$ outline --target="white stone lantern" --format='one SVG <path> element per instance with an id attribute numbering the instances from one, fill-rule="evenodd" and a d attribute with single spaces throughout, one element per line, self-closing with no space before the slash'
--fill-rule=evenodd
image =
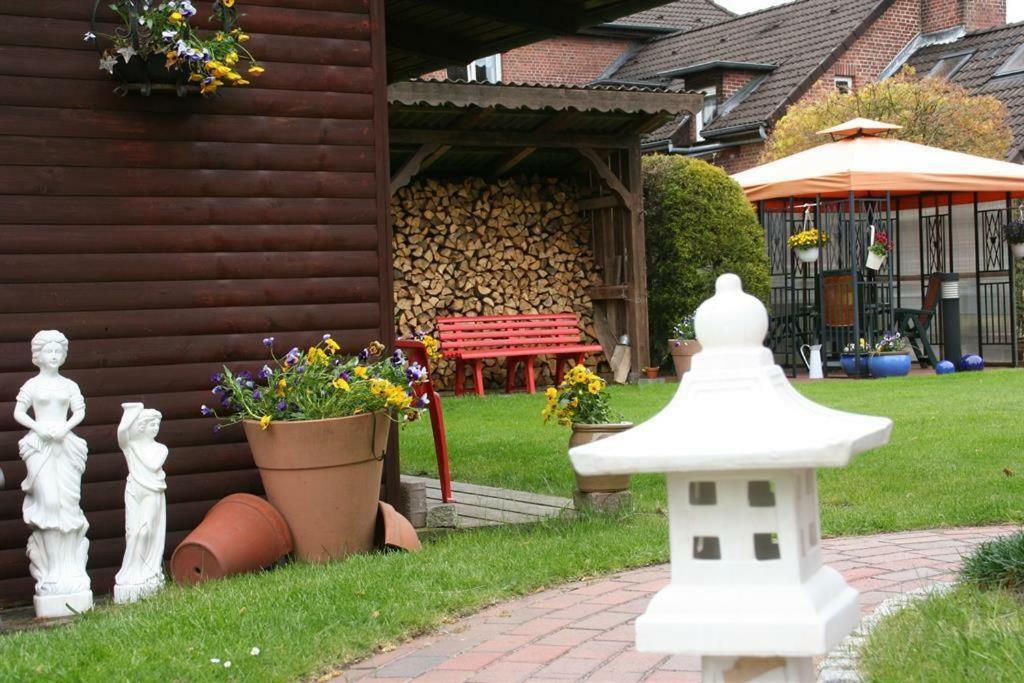
<path id="1" fill-rule="evenodd" d="M 726 273 L 717 279 L 715 295 L 697 309 L 694 327 L 703 351 L 695 356 L 672 401 L 658 415 L 626 432 L 570 450 L 574 469 L 584 474 L 667 473 L 672 583 L 656 595 L 636 624 L 636 644 L 639 651 L 701 655 L 704 681 L 809 681 L 814 679 L 812 657 L 827 653 L 859 623 L 858 595 L 834 569 L 823 566 L 815 467 L 844 467 L 854 454 L 886 444 L 893 424 L 889 419 L 851 414 L 823 407 L 803 397 L 792 387 L 764 344 L 768 326 L 767 311 L 759 300 L 743 292 L 738 276 Z"/>

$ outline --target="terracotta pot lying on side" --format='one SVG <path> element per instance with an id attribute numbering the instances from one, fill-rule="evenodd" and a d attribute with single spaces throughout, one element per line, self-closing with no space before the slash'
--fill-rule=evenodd
<path id="1" fill-rule="evenodd" d="M 269 501 L 281 512 L 294 538 L 296 556 L 299 560 L 318 562 L 339 559 L 354 553 L 367 552 L 373 547 L 384 453 L 386 449 L 392 422 L 384 411 L 355 416 L 317 420 L 273 422 L 267 429 L 261 429 L 257 421 L 245 420 L 244 428 Z"/>
<path id="2" fill-rule="evenodd" d="M 689 371 L 693 355 L 698 354 L 701 350 L 701 346 L 699 342 L 695 340 L 669 340 L 669 350 L 672 356 L 673 361 L 677 377 L 681 380 L 684 374 Z"/>
<path id="3" fill-rule="evenodd" d="M 588 443 L 625 431 L 633 427 L 633 423 L 627 422 L 604 424 L 574 424 L 569 442 L 569 449 Z M 585 493 L 623 491 L 629 489 L 630 475 L 582 475 L 575 471 L 578 490 Z"/>
<path id="4" fill-rule="evenodd" d="M 271 566 L 293 549 L 292 536 L 284 519 L 274 507 L 262 498 L 253 495 L 240 493 L 231 495 L 221 500 L 210 509 L 202 521 L 176 548 L 170 562 L 171 573 L 176 583 L 185 586 Z"/>

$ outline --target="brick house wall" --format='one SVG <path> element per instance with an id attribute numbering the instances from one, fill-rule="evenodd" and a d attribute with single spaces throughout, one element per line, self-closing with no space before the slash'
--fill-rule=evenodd
<path id="1" fill-rule="evenodd" d="M 501 54 L 501 66 L 502 82 L 542 83 L 547 84 L 582 85 L 599 78 L 608 67 L 631 47 L 631 41 L 627 40 L 592 36 L 567 36 L 549 39 L 515 49 Z M 447 69 L 442 69 L 422 76 L 429 79 L 447 79 Z"/>
<path id="2" fill-rule="evenodd" d="M 970 31 L 985 29 L 1004 24 L 1006 19 L 1006 0 L 922 0 L 920 9 L 922 32 L 928 33 L 963 24 Z"/>
<path id="3" fill-rule="evenodd" d="M 751 168 L 758 165 L 763 151 L 763 143 L 752 143 L 724 150 L 706 158 L 707 161 L 723 168 L 727 173 L 732 174 Z"/>

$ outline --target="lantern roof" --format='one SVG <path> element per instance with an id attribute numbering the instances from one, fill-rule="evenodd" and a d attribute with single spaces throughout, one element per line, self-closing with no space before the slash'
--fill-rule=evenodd
<path id="1" fill-rule="evenodd" d="M 696 336 L 701 345 L 671 402 L 651 419 L 627 431 L 569 450 L 574 467 L 582 475 L 670 472 L 702 472 L 844 466 L 857 453 L 887 444 L 893 424 L 888 418 L 855 414 L 827 408 L 802 396 L 792 386 L 763 343 L 768 329 L 767 310 L 759 300 L 743 291 L 739 277 L 727 273 L 717 278 L 715 295 L 701 304 L 695 315 Z"/>

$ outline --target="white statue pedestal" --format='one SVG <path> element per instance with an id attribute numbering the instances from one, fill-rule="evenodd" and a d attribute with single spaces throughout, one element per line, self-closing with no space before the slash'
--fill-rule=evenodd
<path id="1" fill-rule="evenodd" d="M 68 617 L 88 611 L 93 608 L 93 595 L 91 591 L 84 591 L 75 593 L 61 595 L 57 594 L 51 595 L 36 595 L 33 599 L 34 610 L 37 618 L 53 618 Z"/>
<path id="2" fill-rule="evenodd" d="M 113 593 L 113 601 L 118 604 L 131 603 L 157 592 L 164 586 L 164 580 L 157 580 L 147 584 L 115 585 Z"/>

